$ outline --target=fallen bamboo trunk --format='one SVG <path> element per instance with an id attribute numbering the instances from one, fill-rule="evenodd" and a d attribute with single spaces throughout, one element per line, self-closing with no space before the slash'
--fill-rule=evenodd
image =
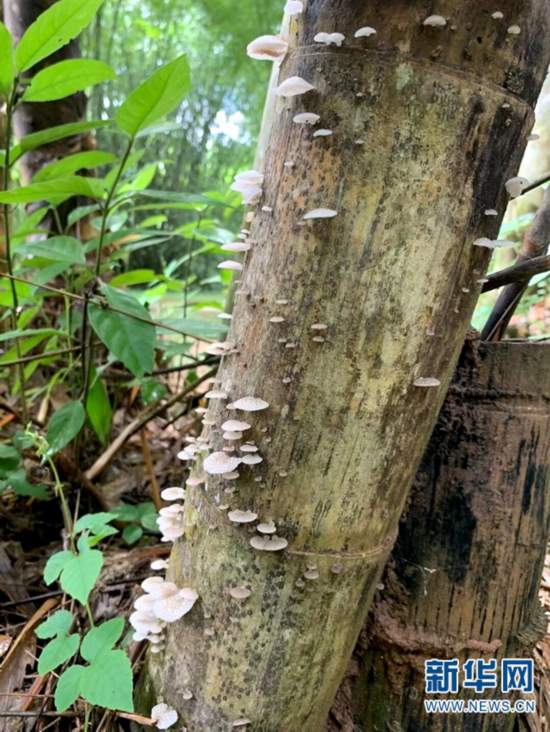
<path id="1" fill-rule="evenodd" d="M 424 699 L 508 699 L 512 705 L 517 695 L 504 693 L 501 688 L 500 662 L 504 658 L 529 658 L 536 639 L 544 633 L 546 624 L 538 596 L 550 526 L 550 344 L 505 342 L 497 344 L 467 345 L 416 479 L 384 580 L 356 649 L 352 678 L 345 681 L 334 714 L 354 721 L 356 731 L 372 732 L 376 730 L 425 731 L 505 732 L 514 728 L 515 714 L 428 714 L 424 708 Z M 458 693 L 433 695 L 425 692 L 425 660 L 458 658 L 460 670 Z M 470 658 L 497 659 L 497 687 L 478 693 L 463 689 L 463 663 Z M 334 729 L 353 729 L 343 724 Z"/>
<path id="2" fill-rule="evenodd" d="M 477 296 L 489 256 L 474 240 L 498 235 L 499 217 L 485 217 L 486 208 L 505 208 L 504 181 L 516 172 L 549 56 L 548 12 L 544 0 L 506 1 L 507 23 L 525 29 L 519 35 L 507 32 L 478 1 L 440 3 L 449 20 L 445 28 L 424 25 L 433 3 L 404 1 L 310 0 L 290 24 L 290 48 L 279 78 L 302 77 L 316 88 L 305 95 L 279 102 L 266 154 L 264 191 L 251 228 L 252 248 L 247 259 L 229 338 L 237 351 L 223 360 L 218 384 L 231 400 L 250 395 L 264 399 L 270 408 L 247 416 L 252 426 L 245 439 L 256 441 L 264 461 L 259 467 L 245 467 L 236 483 L 209 477 L 207 492 L 201 485 L 187 490 L 185 541 L 175 544 L 169 578 L 197 590 L 201 600 L 189 615 L 169 629 L 165 652 L 151 659 L 139 693 L 145 710 L 161 697 L 176 709 L 189 732 L 226 730 L 241 719 L 253 730 L 318 732 L 324 724 L 396 534 L 402 507 L 452 374 Z M 230 523 L 220 504 L 275 520 L 278 533 L 288 541 L 288 551 L 270 553 L 256 550 L 248 543 L 255 530 Z M 305 111 L 320 115 L 319 127 L 334 134 L 314 138 L 312 128 L 292 122 L 296 114 Z M 313 40 L 317 33 L 334 31 L 345 35 L 344 47 L 327 47 Z M 218 399 L 207 417 L 218 426 L 235 414 Z M 318 208 L 334 210 L 335 218 L 304 221 L 304 215 Z M 243 585 L 252 592 L 247 600 L 235 600 L 229 591 Z M 357 29 L 376 24 L 377 36 L 353 38 Z M 223 449 L 220 432 L 207 432 L 212 450 Z"/>

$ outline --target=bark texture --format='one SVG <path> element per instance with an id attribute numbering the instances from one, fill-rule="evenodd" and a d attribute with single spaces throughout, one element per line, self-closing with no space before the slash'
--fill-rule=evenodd
<path id="1" fill-rule="evenodd" d="M 475 0 L 439 3 L 449 22 L 445 28 L 423 27 L 423 20 L 432 13 L 432 2 L 309 0 L 290 26 L 291 48 L 281 70 L 281 81 L 297 74 L 313 84 L 316 91 L 279 103 L 266 154 L 264 195 L 252 226 L 253 246 L 245 266 L 229 337 L 237 351 L 222 362 L 219 384 L 232 400 L 250 394 L 267 400 L 270 409 L 247 416 L 253 427 L 245 437 L 256 440 L 265 462 L 253 468 L 244 467 L 237 482 L 209 479 L 207 487 L 189 489 L 186 508 L 186 540 L 173 547 L 169 574 L 178 584 L 195 587 L 201 598 L 191 613 L 169 630 L 165 653 L 152 657 L 141 691 L 144 707 L 161 698 L 179 710 L 178 730 L 229 730 L 237 719 L 248 718 L 250 730 L 317 732 L 322 729 L 394 540 L 404 502 L 455 366 L 489 257 L 472 242 L 480 236 L 496 237 L 500 220 L 483 215 L 487 207 L 505 208 L 504 180 L 516 172 L 533 119 L 533 108 L 549 59 L 548 9 L 544 0 L 501 2 L 507 25 L 491 19 L 492 5 Z M 290 546 L 278 555 L 255 551 L 248 543 L 253 530 L 231 524 L 219 505 L 256 512 L 261 520 L 273 519 Z M 292 123 L 294 115 L 305 110 L 321 114 L 320 127 L 333 129 L 332 137 L 312 138 L 312 129 Z M 316 33 L 335 31 L 346 34 L 343 48 L 326 47 L 312 41 Z M 304 222 L 305 212 L 322 207 L 339 211 L 334 219 Z M 218 400 L 208 412 L 217 425 L 234 414 Z M 253 591 L 246 601 L 233 600 L 228 589 L 244 584 Z M 365 25 L 376 25 L 375 39 L 354 39 L 354 31 Z M 416 377 L 437 377 L 441 388 L 415 387 Z M 223 446 L 219 429 L 207 433 L 214 450 Z M 523 28 L 519 36 L 505 32 L 512 22 Z M 182 690 L 191 689 L 194 699 L 184 701 Z"/>
<path id="2" fill-rule="evenodd" d="M 348 723 L 335 728 L 365 732 L 396 730 L 405 732 L 428 731 L 503 732 L 514 728 L 514 715 L 424 714 L 424 661 L 429 658 L 460 658 L 460 665 L 469 658 L 528 657 L 538 637 L 544 634 L 546 624 L 538 596 L 550 526 L 550 344 L 504 342 L 499 344 L 467 345 L 411 491 L 411 496 L 382 585 L 356 649 L 351 679 L 344 685 L 334 712 L 343 719 L 342 710 L 351 707 Z M 459 694 L 431 698 L 513 698 L 496 689 L 477 695 L 460 689 Z"/>

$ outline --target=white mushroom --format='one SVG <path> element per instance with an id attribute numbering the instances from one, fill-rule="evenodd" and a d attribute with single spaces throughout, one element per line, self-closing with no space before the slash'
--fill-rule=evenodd
<path id="1" fill-rule="evenodd" d="M 288 43 L 282 36 L 264 35 L 257 38 L 247 45 L 247 55 L 252 58 L 258 60 L 266 60 L 270 61 L 281 62 L 286 54 L 288 49 Z"/>
<path id="2" fill-rule="evenodd" d="M 297 76 L 293 76 L 285 80 L 276 88 L 275 92 L 277 96 L 288 97 L 292 97 L 304 94 L 314 89 L 314 86 L 302 78 Z"/>
<path id="3" fill-rule="evenodd" d="M 319 208 L 310 211 L 305 214 L 303 218 L 305 220 L 321 219 L 326 218 L 331 218 L 337 216 L 338 212 L 334 210 L 326 208 Z"/>
<path id="4" fill-rule="evenodd" d="M 239 451 L 246 453 L 255 453 L 258 451 L 258 447 L 256 445 L 248 444 L 244 444 L 239 447 Z"/>
<path id="5" fill-rule="evenodd" d="M 153 561 L 152 561 L 150 565 L 150 568 L 155 571 L 160 571 L 165 570 L 167 569 L 169 564 L 168 560 L 162 559 L 158 559 Z"/>
<path id="6" fill-rule="evenodd" d="M 244 586 L 236 586 L 238 587 L 233 587 L 229 589 L 229 593 L 231 597 L 237 600 L 244 600 L 248 598 L 252 594 L 250 589 L 249 589 Z"/>
<path id="7" fill-rule="evenodd" d="M 528 179 L 523 177 L 517 176 L 509 179 L 505 182 L 505 187 L 508 193 L 511 198 L 516 198 L 520 196 L 525 188 L 529 183 Z"/>
<path id="8" fill-rule="evenodd" d="M 320 115 L 313 113 L 304 112 L 298 114 L 293 117 L 293 122 L 298 124 L 313 125 L 317 124 L 320 120 Z"/>
<path id="9" fill-rule="evenodd" d="M 221 249 L 225 251 L 236 252 L 245 252 L 251 250 L 251 244 L 248 242 L 235 242 L 231 243 L 228 243 L 221 246 Z"/>
<path id="10" fill-rule="evenodd" d="M 243 265 L 239 262 L 231 260 L 226 260 L 218 264 L 217 268 L 222 269 L 236 271 L 243 271 Z"/>
<path id="11" fill-rule="evenodd" d="M 487 209 L 484 211 L 484 215 L 487 216 L 496 216 L 498 215 L 498 211 L 495 209 Z"/>
<path id="12" fill-rule="evenodd" d="M 191 476 L 186 481 L 186 485 L 191 487 L 195 487 L 205 482 L 205 477 L 201 477 Z"/>
<path id="13" fill-rule="evenodd" d="M 236 175 L 233 184 L 231 185 L 231 189 L 240 193 L 243 197 L 243 202 L 246 204 L 252 204 L 256 202 L 261 195 L 264 178 L 263 174 L 253 170 L 249 170 Z"/>
<path id="14" fill-rule="evenodd" d="M 275 324 L 279 324 L 285 322 L 285 318 L 281 316 L 274 316 L 269 319 L 269 322 Z"/>
<path id="15" fill-rule="evenodd" d="M 260 411 L 265 409 L 269 407 L 269 404 L 265 401 L 259 398 L 251 396 L 241 398 L 229 405 L 233 408 L 241 411 L 250 412 Z"/>
<path id="16" fill-rule="evenodd" d="M 319 32 L 314 37 L 314 42 L 321 43 L 325 45 L 335 45 L 340 47 L 345 39 L 345 35 L 336 32 L 334 33 Z"/>
<path id="17" fill-rule="evenodd" d="M 204 461 L 203 466 L 206 472 L 212 475 L 221 475 L 231 473 L 236 470 L 241 463 L 241 459 L 228 456 L 226 453 L 219 451 L 210 454 Z"/>
<path id="18" fill-rule="evenodd" d="M 439 27 L 443 27 L 447 25 L 447 21 L 443 16 L 439 15 L 430 15 L 424 20 L 423 24 L 424 26 Z"/>
<path id="19" fill-rule="evenodd" d="M 243 437 L 243 433 L 240 431 L 227 431 L 222 434 L 223 439 L 231 441 L 239 440 Z"/>
<path id="20" fill-rule="evenodd" d="M 500 11 L 496 11 L 492 13 L 491 17 L 494 19 L 502 19 L 504 18 L 504 14 Z"/>
<path id="21" fill-rule="evenodd" d="M 376 30 L 373 27 L 367 26 L 359 28 L 355 33 L 354 36 L 356 38 L 366 37 L 370 37 L 372 35 L 376 34 Z"/>
<path id="22" fill-rule="evenodd" d="M 303 2 L 300 0 L 288 0 L 284 8 L 285 13 L 291 16 L 297 15 L 303 12 Z"/>
<path id="23" fill-rule="evenodd" d="M 527 141 L 535 141 L 540 139 L 540 135 L 535 133 L 533 133 L 529 135 L 528 134 Z"/>
<path id="24" fill-rule="evenodd" d="M 229 512 L 228 515 L 229 520 L 234 523 L 241 524 L 251 523 L 257 520 L 258 514 L 248 510 L 244 511 L 236 509 Z"/>
<path id="25" fill-rule="evenodd" d="M 191 610 L 198 598 L 196 591 L 190 588 L 184 588 L 175 594 L 156 599 L 154 610 L 157 617 L 162 620 L 169 623 L 174 622 L 180 619 Z"/>
<path id="26" fill-rule="evenodd" d="M 205 398 L 208 399 L 220 399 L 224 400 L 228 398 L 228 395 L 224 392 L 220 390 L 210 390 L 205 394 Z"/>
<path id="27" fill-rule="evenodd" d="M 268 521 L 266 522 L 260 523 L 256 526 L 256 530 L 260 533 L 270 535 L 276 533 L 276 524 L 272 521 Z"/>
<path id="28" fill-rule="evenodd" d="M 508 27 L 507 32 L 508 34 L 513 35 L 518 35 L 522 32 L 520 26 L 516 25 L 512 25 Z"/>
<path id="29" fill-rule="evenodd" d="M 333 135 L 333 131 L 329 129 L 319 129 L 313 133 L 313 137 L 315 138 L 320 137 L 326 137 L 331 136 Z"/>
<path id="30" fill-rule="evenodd" d="M 247 725 L 252 723 L 250 719 L 246 718 L 239 718 L 234 721 L 232 725 L 235 728 L 247 726 Z"/>
<path id="31" fill-rule="evenodd" d="M 242 458 L 242 463 L 248 465 L 254 465 L 259 464 L 263 462 L 263 458 L 260 456 L 256 454 L 245 454 Z"/>
<path id="32" fill-rule="evenodd" d="M 157 728 L 162 730 L 167 729 L 174 725 L 178 719 L 177 711 L 164 703 L 159 703 L 152 708 L 150 715 Z"/>
<path id="33" fill-rule="evenodd" d="M 247 430 L 251 428 L 250 424 L 244 421 L 236 420 L 227 420 L 222 424 L 221 428 L 226 432 L 242 432 Z"/>
<path id="34" fill-rule="evenodd" d="M 474 246 L 484 247 L 489 249 L 504 248 L 509 248 L 515 246 L 515 242 L 507 240 L 492 240 L 486 237 L 482 237 L 474 241 Z"/>
<path id="35" fill-rule="evenodd" d="M 438 387 L 442 384 L 439 379 L 432 377 L 420 377 L 414 380 L 414 386 L 421 387 L 427 387 L 425 388 L 434 387 Z"/>
<path id="36" fill-rule="evenodd" d="M 250 539 L 250 545 L 257 550 L 262 551 L 280 551 L 284 549 L 288 546 L 288 541 L 285 539 L 274 534 L 275 535 L 269 536 L 265 535 L 261 536 L 255 536 Z"/>
<path id="37" fill-rule="evenodd" d="M 174 501 L 182 499 L 185 497 L 185 490 L 180 487 L 170 487 L 165 489 L 161 492 L 161 496 L 163 500 L 168 501 Z"/>

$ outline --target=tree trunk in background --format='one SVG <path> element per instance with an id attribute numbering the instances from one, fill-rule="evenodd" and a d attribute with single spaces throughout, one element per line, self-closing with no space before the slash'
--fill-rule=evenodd
<path id="1" fill-rule="evenodd" d="M 14 125 L 15 134 L 18 139 L 31 133 L 62 124 L 81 121 L 85 115 L 87 99 L 84 93 L 80 92 L 71 96 L 51 102 L 21 104 L 15 114 Z M 54 160 L 94 147 L 92 138 L 88 133 L 61 140 L 41 147 L 26 154 L 21 160 L 19 164 L 23 184 L 28 184 L 35 173 Z M 17 42 L 35 19 L 50 6 L 54 4 L 55 0 L 3 0 L 4 12 L 4 22 Z M 78 38 L 31 69 L 33 73 L 42 68 L 63 60 L 80 57 Z M 68 209 L 75 208 L 75 198 L 59 208 L 62 220 Z"/>
<path id="2" fill-rule="evenodd" d="M 290 26 L 291 49 L 281 69 L 281 80 L 298 74 L 317 88 L 304 96 L 279 103 L 266 155 L 263 204 L 273 208 L 272 214 L 258 210 L 250 232 L 254 244 L 248 258 L 228 340 L 237 344 L 237 352 L 224 359 L 219 375 L 220 386 L 232 400 L 251 394 L 266 400 L 270 409 L 247 416 L 253 427 L 245 437 L 257 441 L 264 463 L 244 470 L 236 483 L 210 478 L 207 487 L 189 488 L 186 503 L 186 540 L 173 547 L 169 576 L 181 586 L 194 586 L 201 598 L 191 613 L 169 629 L 165 653 L 151 657 L 140 695 L 145 709 L 161 698 L 179 710 L 178 729 L 223 731 L 239 718 L 251 719 L 248 729 L 292 732 L 321 730 L 394 541 L 402 508 L 455 367 L 489 256 L 472 242 L 480 236 L 497 236 L 500 218 L 483 216 L 487 207 L 505 208 L 504 180 L 516 172 L 533 119 L 533 109 L 549 60 L 550 33 L 546 0 L 507 0 L 500 5 L 508 20 L 503 25 L 492 19 L 489 7 L 477 0 L 440 2 L 440 11 L 451 19 L 445 28 L 423 27 L 433 3 L 404 1 L 310 0 Z M 217 505 L 226 503 L 274 521 L 290 547 L 282 553 L 257 552 L 248 544 L 252 531 L 233 525 Z M 312 138 L 312 130 L 291 122 L 301 110 L 321 114 L 320 126 L 334 130 L 332 137 Z M 343 48 L 319 46 L 312 38 L 320 31 L 346 34 Z M 320 207 L 339 211 L 335 219 L 303 222 L 304 213 Z M 208 415 L 217 425 L 234 414 L 216 400 Z M 228 589 L 245 584 L 253 591 L 246 601 L 233 600 Z M 354 31 L 365 25 L 376 25 L 375 39 L 354 39 Z M 438 377 L 440 389 L 415 387 L 417 377 Z M 219 430 L 206 433 L 215 451 L 223 447 Z M 518 36 L 505 32 L 513 22 L 522 28 Z M 182 698 L 184 688 L 192 691 L 191 701 Z M 326 323 L 326 332 L 311 328 Z"/>
<path id="3" fill-rule="evenodd" d="M 344 697 L 351 694 L 351 713 L 356 727 L 341 725 L 332 729 L 425 731 L 450 730 L 503 732 L 513 728 L 515 715 L 425 714 L 424 660 L 431 658 L 458 658 L 461 664 L 470 657 L 495 658 L 529 656 L 539 635 L 543 635 L 546 625 L 538 597 L 550 526 L 550 344 L 506 342 L 498 344 L 466 344 L 458 369 L 411 491 L 411 497 L 383 583 L 356 649 L 353 676 L 342 689 L 335 705 L 336 717 L 349 707 Z M 486 691 L 476 698 L 510 698 L 498 688 Z M 430 696 L 434 698 L 469 698 L 461 688 L 458 695 Z"/>

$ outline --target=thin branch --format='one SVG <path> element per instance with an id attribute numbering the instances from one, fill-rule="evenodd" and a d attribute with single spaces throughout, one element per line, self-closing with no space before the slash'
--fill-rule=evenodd
<path id="1" fill-rule="evenodd" d="M 64 355 L 81 350 L 81 346 L 76 346 L 71 348 L 61 349 L 56 351 L 46 352 L 42 352 L 38 354 L 26 356 L 21 358 L 1 363 L 0 364 L 0 368 L 3 368 L 20 364 L 24 364 L 45 358 L 46 358 Z"/>
<path id="2" fill-rule="evenodd" d="M 529 280 L 534 276 L 546 272 L 550 270 L 550 255 L 543 255 L 521 263 L 513 265 L 487 276 L 487 282 L 483 284 L 482 292 L 488 292 L 514 282 L 524 282 Z"/>
<path id="3" fill-rule="evenodd" d="M 202 383 L 210 378 L 215 374 L 216 370 L 212 369 L 192 384 L 173 396 L 165 402 L 159 405 L 152 405 L 146 409 L 129 424 L 85 473 L 85 477 L 90 481 L 94 480 L 108 465 L 116 454 L 128 440 L 146 424 L 153 419 L 159 416 L 172 406 L 185 398 L 190 394 Z"/>
<path id="4" fill-rule="evenodd" d="M 545 175 L 531 183 L 523 189 L 520 195 L 524 195 L 544 184 L 550 182 L 550 173 L 546 173 Z"/>
<path id="5" fill-rule="evenodd" d="M 528 280 L 515 281 L 503 288 L 481 333 L 481 340 L 498 341 L 503 337 L 507 327 L 516 309 L 528 286 Z M 545 254 L 550 240 L 550 186 L 545 191 L 543 201 L 531 225 L 525 232 L 521 249 L 516 264 L 520 265 L 528 262 Z"/>
<path id="6" fill-rule="evenodd" d="M 190 338 L 207 342 L 212 342 L 212 339 L 204 337 L 197 338 L 197 336 L 164 323 L 149 318 L 145 318 L 112 305 L 100 298 L 90 297 L 89 302 L 105 309 L 128 317 L 135 320 Z M 33 287 L 46 290 L 81 302 L 85 301 L 85 297 L 51 286 L 39 284 L 7 273 L 0 273 L 0 278 L 6 278 L 13 281 L 23 283 Z"/>

